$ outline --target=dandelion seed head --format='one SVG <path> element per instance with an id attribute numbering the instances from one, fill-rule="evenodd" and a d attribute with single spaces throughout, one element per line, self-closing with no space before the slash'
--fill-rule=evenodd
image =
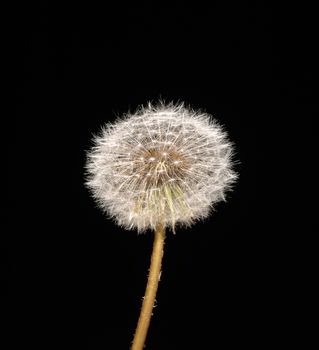
<path id="1" fill-rule="evenodd" d="M 86 184 L 101 208 L 120 225 L 128 229 L 136 229 L 140 232 L 155 228 L 159 223 L 174 231 L 176 225 L 190 226 L 197 220 L 206 218 L 213 210 L 215 204 L 225 199 L 226 192 L 231 189 L 238 175 L 233 171 L 233 147 L 222 127 L 208 114 L 187 108 L 182 104 L 160 104 L 140 108 L 136 113 L 126 115 L 112 124 L 106 124 L 99 135 L 94 138 L 94 145 L 88 153 L 86 168 L 87 172 Z"/>

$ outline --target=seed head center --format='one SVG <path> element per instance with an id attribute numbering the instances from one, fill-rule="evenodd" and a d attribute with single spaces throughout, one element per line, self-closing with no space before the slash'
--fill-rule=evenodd
<path id="1" fill-rule="evenodd" d="M 152 148 L 140 150 L 134 157 L 134 173 L 139 175 L 142 178 L 147 181 L 148 187 L 157 186 L 164 184 L 170 181 L 176 181 L 182 178 L 188 166 L 185 158 L 180 151 L 166 148 Z"/>

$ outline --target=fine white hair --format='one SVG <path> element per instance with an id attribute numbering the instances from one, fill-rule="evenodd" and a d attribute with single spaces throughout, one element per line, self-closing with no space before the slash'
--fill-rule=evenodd
<path id="1" fill-rule="evenodd" d="M 200 111 L 195 111 L 181 103 L 177 104 L 160 102 L 156 105 L 149 104 L 145 107 L 141 107 L 133 114 L 128 113 L 114 122 L 106 124 L 98 135 L 94 137 L 94 146 L 87 152 L 86 175 L 86 185 L 101 208 L 120 225 L 128 229 L 136 229 L 140 232 L 155 228 L 160 224 L 174 231 L 176 225 L 191 226 L 196 220 L 205 218 L 213 211 L 215 203 L 225 200 L 225 193 L 232 188 L 237 176 L 233 168 L 233 146 L 222 126 L 208 114 Z"/>

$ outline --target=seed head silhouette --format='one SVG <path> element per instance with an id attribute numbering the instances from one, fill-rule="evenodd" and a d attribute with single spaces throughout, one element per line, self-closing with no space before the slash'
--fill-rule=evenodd
<path id="1" fill-rule="evenodd" d="M 161 103 L 155 106 L 140 107 L 136 113 L 126 115 L 112 124 L 105 125 L 100 135 L 94 138 L 95 145 L 88 154 L 86 183 L 100 207 L 120 225 L 128 229 L 136 228 L 140 232 L 156 228 L 159 223 L 175 231 L 175 225 L 189 226 L 199 219 L 203 219 L 209 215 L 217 202 L 225 199 L 225 194 L 232 186 L 237 176 L 233 170 L 232 162 L 233 150 L 232 144 L 228 141 L 226 132 L 210 115 L 187 108 L 182 104 L 167 104 Z"/>

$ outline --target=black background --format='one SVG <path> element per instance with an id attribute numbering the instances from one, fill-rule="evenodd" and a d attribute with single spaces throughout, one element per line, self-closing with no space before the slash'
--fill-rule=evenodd
<path id="1" fill-rule="evenodd" d="M 289 57 L 293 56 L 298 33 L 279 29 L 276 16 L 262 1 L 241 3 L 214 2 L 209 5 L 191 6 L 179 0 L 168 4 L 147 2 L 139 4 L 53 6 L 44 3 L 19 9 L 16 46 L 16 116 L 9 146 L 9 184 L 14 190 L 9 199 L 11 213 L 10 217 L 9 280 L 11 344 L 13 349 L 17 343 L 40 348 L 128 349 L 135 329 L 146 281 L 152 245 L 152 233 L 141 235 L 123 230 L 104 217 L 83 185 L 85 153 L 90 147 L 92 134 L 97 132 L 102 124 L 148 101 L 183 101 L 195 108 L 201 108 L 216 117 L 226 128 L 236 147 L 237 170 L 241 176 L 235 189 L 210 218 L 190 229 L 168 235 L 165 249 L 163 271 L 147 343 L 147 349 L 193 349 L 208 348 L 225 349 L 235 345 L 254 348 L 273 343 L 276 338 L 285 334 L 284 319 L 291 314 L 283 286 L 290 272 L 286 264 L 278 264 L 278 250 L 282 249 L 277 233 L 282 224 L 273 225 L 272 216 L 284 214 L 278 201 L 269 207 L 266 194 L 272 185 L 281 185 L 281 174 L 275 184 L 265 177 L 288 160 L 280 155 L 287 149 L 281 133 L 289 133 L 292 116 L 311 108 L 309 81 L 311 73 L 305 66 L 302 74 L 297 73 Z M 300 87 L 296 83 L 299 78 L 304 82 Z M 269 147 L 262 147 L 266 137 Z M 294 157 L 300 151 L 294 148 Z"/>

